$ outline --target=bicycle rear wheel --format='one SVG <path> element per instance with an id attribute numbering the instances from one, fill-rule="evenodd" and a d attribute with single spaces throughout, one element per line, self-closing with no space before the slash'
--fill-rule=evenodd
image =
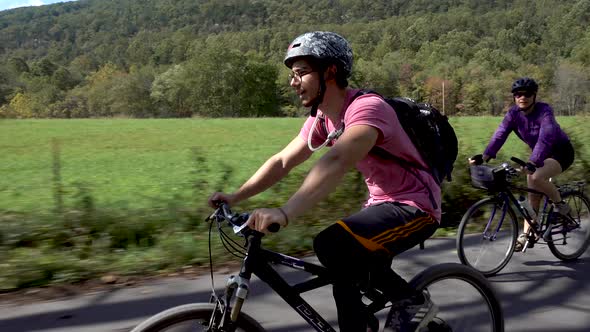
<path id="1" fill-rule="evenodd" d="M 590 243 L 590 202 L 586 196 L 580 192 L 575 191 L 562 194 L 562 199 L 567 202 L 571 209 L 570 215 L 572 220 L 561 217 L 558 218 L 558 223 L 553 225 L 553 229 L 549 240 L 547 244 L 554 256 L 562 260 L 567 261 L 574 260 L 580 257 L 587 249 Z"/>
<path id="2" fill-rule="evenodd" d="M 518 232 L 518 226 L 514 212 L 506 201 L 493 197 L 489 197 L 476 202 L 464 215 L 458 228 L 456 245 L 459 258 L 462 263 L 475 269 L 487 276 L 494 275 L 504 268 L 512 256 Z"/>
<path id="3" fill-rule="evenodd" d="M 210 320 L 215 312 L 221 320 L 221 313 L 215 310 L 215 304 L 202 303 L 184 305 L 172 308 L 162 312 L 148 319 L 137 326 L 130 332 L 181 332 L 216 331 L 220 332 L 225 330 L 216 329 L 208 330 Z M 236 324 L 235 332 L 261 332 L 265 331 L 257 322 L 245 313 L 241 313 Z"/>
<path id="4" fill-rule="evenodd" d="M 432 301 L 439 309 L 434 319 L 428 326 L 428 331 L 432 332 L 445 331 L 459 332 L 463 331 L 476 332 L 504 332 L 504 326 L 503 311 L 491 285 L 485 277 L 477 271 L 467 266 L 455 263 L 443 263 L 428 268 L 414 277 L 409 283 L 419 291 L 427 290 Z"/>

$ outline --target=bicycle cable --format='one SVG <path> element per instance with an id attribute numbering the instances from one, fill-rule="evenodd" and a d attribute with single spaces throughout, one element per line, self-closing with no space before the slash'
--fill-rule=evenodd
<path id="1" fill-rule="evenodd" d="M 219 229 L 221 242 L 225 249 L 231 254 L 235 257 L 240 258 L 244 258 L 246 255 L 244 251 L 246 248 L 241 245 L 235 241 L 224 232 L 222 231 L 224 230 Z"/>
<path id="2" fill-rule="evenodd" d="M 212 230 L 213 222 L 211 222 L 209 227 L 208 242 L 209 257 L 210 269 L 211 284 L 212 290 L 212 296 L 217 299 L 217 295 L 215 291 L 214 281 L 213 268 L 212 250 L 211 243 Z"/>

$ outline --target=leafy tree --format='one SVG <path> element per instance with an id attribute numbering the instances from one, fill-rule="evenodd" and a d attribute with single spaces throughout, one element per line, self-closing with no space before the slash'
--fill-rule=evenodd
<path id="1" fill-rule="evenodd" d="M 175 65 L 163 73 L 155 77 L 151 91 L 151 96 L 156 103 L 156 107 L 159 108 L 159 113 L 171 116 L 185 117 L 193 115 L 193 107 L 189 100 L 191 92 L 190 84 L 192 79 L 186 69 L 185 65 Z"/>
<path id="2" fill-rule="evenodd" d="M 398 68 L 401 65 L 393 61 L 391 57 L 386 56 L 386 58 L 381 61 L 367 61 L 363 59 L 360 59 L 355 66 L 355 71 L 356 71 L 354 79 L 355 83 L 358 87 L 372 89 L 386 96 L 393 96 L 398 95 Z"/>
<path id="3" fill-rule="evenodd" d="M 154 35 L 144 30 L 142 30 L 131 40 L 127 48 L 126 53 L 126 59 L 131 63 L 144 65 L 149 64 L 152 62 L 154 55 L 154 50 L 153 48 L 156 43 L 156 39 Z"/>
<path id="4" fill-rule="evenodd" d="M 31 74 L 35 76 L 42 77 L 49 77 L 53 75 L 53 73 L 57 70 L 58 66 L 49 60 L 50 59 L 45 58 L 40 60 L 33 63 L 30 70 Z"/>
<path id="5" fill-rule="evenodd" d="M 579 43 L 573 48 L 572 53 L 572 58 L 576 61 L 580 63 L 585 67 L 590 67 L 590 30 L 588 30 L 583 37 Z"/>
<path id="6" fill-rule="evenodd" d="M 67 68 L 59 67 L 53 73 L 51 78 L 51 82 L 58 88 L 62 90 L 67 90 L 71 89 L 76 86 L 79 82 L 70 72 Z"/>
<path id="7" fill-rule="evenodd" d="M 491 49 L 485 48 L 477 51 L 471 60 L 470 63 L 481 66 L 487 71 L 491 73 L 496 73 L 515 68 L 518 63 L 523 62 L 514 56 L 510 53 L 503 52 L 497 49 Z"/>
<path id="8" fill-rule="evenodd" d="M 189 76 L 188 85 L 189 94 L 187 101 L 192 107 L 193 114 L 204 116 L 240 116 L 244 113 L 258 116 L 265 115 L 278 114 L 278 109 L 275 84 L 277 73 L 273 66 L 265 65 L 254 60 L 249 61 L 247 57 L 236 51 L 229 49 L 224 45 L 218 44 L 214 41 L 208 41 L 205 47 L 199 49 L 200 53 L 195 55 L 189 60 L 184 68 Z M 252 109 L 258 106 L 264 107 L 256 114 L 252 114 Z M 269 97 L 273 99 L 266 101 L 258 100 Z"/>
<path id="9" fill-rule="evenodd" d="M 112 88 L 110 92 L 111 103 L 110 107 L 113 114 L 125 115 L 142 118 L 157 116 L 154 111 L 152 100 L 150 98 L 151 86 L 154 79 L 153 73 L 148 66 L 141 70 L 139 70 L 134 67 L 132 67 L 129 73 L 122 73 L 114 77 Z"/>
<path id="10" fill-rule="evenodd" d="M 97 1 L 93 0 L 2 11 L 0 16 L 0 106 L 8 105 L 18 92 L 31 96 L 50 111 L 38 112 L 34 116 L 68 116 L 81 115 L 110 116 L 123 113 L 130 116 L 265 116 L 279 113 L 279 105 L 292 105 L 293 94 L 283 84 L 283 69 L 280 65 L 287 45 L 297 34 L 312 30 L 331 30 L 342 34 L 352 43 L 356 63 L 352 84 L 375 88 L 384 93 L 439 100 L 441 92 L 434 88 L 443 80 L 454 87 L 444 101 L 450 110 L 456 104 L 461 114 L 474 107 L 490 114 L 501 112 L 506 102 L 504 87 L 519 74 L 538 78 L 545 91 L 554 91 L 562 70 L 558 63 L 579 64 L 584 71 L 590 66 L 589 46 L 590 0 L 503 0 L 488 2 L 472 0 L 395 0 L 299 0 L 292 2 L 273 0 L 144 0 Z M 117 67 L 117 73 L 101 84 L 92 78 L 109 64 Z M 481 86 L 485 87 L 484 101 L 474 99 Z M 556 93 L 546 95 L 548 102 L 558 97 Z M 123 110 L 126 102 L 133 109 Z"/>
<path id="11" fill-rule="evenodd" d="M 8 64 L 10 69 L 14 72 L 18 74 L 20 74 L 25 73 L 30 71 L 29 67 L 25 60 L 19 57 L 12 57 L 8 59 Z"/>
<path id="12" fill-rule="evenodd" d="M 98 70 L 99 66 L 95 59 L 87 55 L 79 55 L 70 62 L 69 67 L 70 72 L 75 72 L 85 76 Z"/>
<path id="13" fill-rule="evenodd" d="M 7 67 L 9 66 L 0 66 L 0 105 L 6 103 L 11 99 L 12 95 L 16 89 L 16 80 L 14 72 Z"/>
<path id="14" fill-rule="evenodd" d="M 32 94 L 24 93 L 17 93 L 12 99 L 9 106 L 14 114 L 18 118 L 34 118 L 37 114 L 42 113 L 42 108 L 40 104 Z"/>
<path id="15" fill-rule="evenodd" d="M 87 84 L 81 91 L 84 91 L 87 98 L 87 105 L 90 116 L 97 117 L 103 117 L 112 116 L 116 114 L 113 109 L 112 106 L 115 97 L 114 93 L 116 90 L 116 83 L 119 78 L 126 74 L 110 63 L 103 66 L 96 72 L 89 77 Z"/>
<path id="16" fill-rule="evenodd" d="M 239 89 L 239 101 L 242 106 L 240 107 L 239 116 L 257 117 L 266 116 L 275 116 L 279 115 L 278 99 L 277 92 L 278 90 L 276 82 L 277 82 L 278 71 L 275 66 L 266 63 L 260 60 L 249 60 L 246 64 L 242 77 L 243 81 Z"/>

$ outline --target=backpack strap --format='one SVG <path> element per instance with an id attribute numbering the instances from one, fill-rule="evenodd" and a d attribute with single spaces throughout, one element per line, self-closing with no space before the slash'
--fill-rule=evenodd
<path id="1" fill-rule="evenodd" d="M 426 171 L 430 176 L 434 178 L 436 183 L 440 186 L 438 182 L 431 173 L 429 169 L 417 163 L 409 161 L 398 156 L 394 155 L 382 148 L 377 146 L 375 146 L 368 152 L 382 159 L 387 160 L 393 160 L 399 164 L 403 168 L 415 177 L 427 190 L 429 195 L 429 199 L 434 209 L 438 209 L 438 204 L 437 204 L 432 191 L 429 186 L 425 183 L 415 170 L 416 169 Z M 352 97 L 351 103 L 357 98 L 363 95 L 368 94 L 374 94 L 385 100 L 385 98 L 380 94 L 372 90 L 360 90 Z"/>

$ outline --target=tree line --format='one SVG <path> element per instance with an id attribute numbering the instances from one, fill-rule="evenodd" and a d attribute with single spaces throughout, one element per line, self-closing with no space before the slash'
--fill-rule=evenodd
<path id="1" fill-rule="evenodd" d="M 281 63 L 287 46 L 296 35 L 312 30 L 328 30 L 340 33 L 351 42 L 356 57 L 351 86 L 371 88 L 387 95 L 403 95 L 431 103 L 449 115 L 500 115 L 511 102 L 510 83 L 518 76 L 532 76 L 541 84 L 539 99 L 551 102 L 559 115 L 585 114 L 590 111 L 590 0 L 505 0 L 487 1 L 465 0 L 296 0 L 287 2 L 276 0 L 82 0 L 39 7 L 20 8 L 0 12 L 0 118 L 172 117 L 249 117 L 302 115 L 306 111 L 297 106 L 297 99 L 287 84 L 288 69 Z"/>

